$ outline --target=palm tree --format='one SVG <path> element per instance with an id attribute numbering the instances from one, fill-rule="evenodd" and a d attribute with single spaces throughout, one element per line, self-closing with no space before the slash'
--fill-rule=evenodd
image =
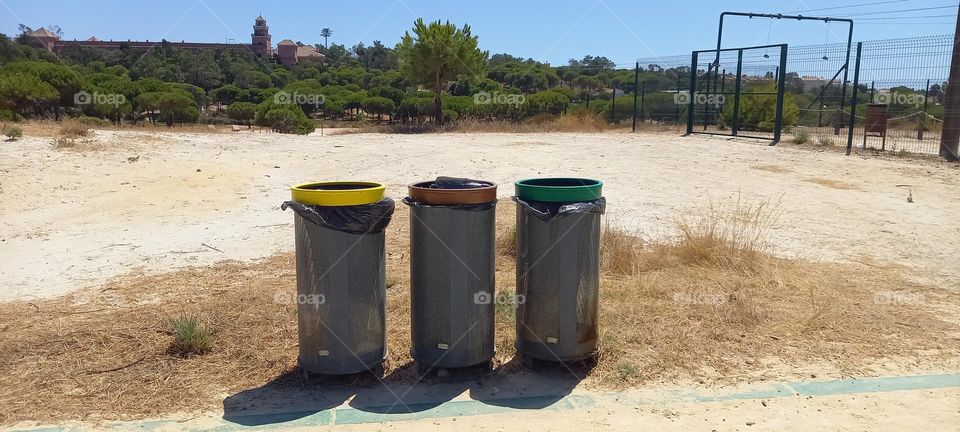
<path id="1" fill-rule="evenodd" d="M 324 39 L 325 43 L 324 44 L 324 48 L 327 49 L 328 47 L 328 38 L 332 35 L 333 31 L 329 28 L 323 28 L 320 33 L 320 34 Z"/>
<path id="2" fill-rule="evenodd" d="M 418 19 L 414 24 L 413 30 L 415 37 L 407 31 L 397 46 L 397 52 L 400 69 L 413 83 L 432 87 L 434 92 L 434 122 L 439 125 L 443 124 L 442 102 L 441 95 L 444 83 L 455 80 L 463 74 L 479 80 L 484 77 L 483 73 L 489 55 L 488 51 L 481 51 L 477 46 L 477 37 L 472 35 L 469 25 L 465 25 L 460 29 L 448 22 L 442 24 L 439 20 L 426 25 L 422 19 Z"/>

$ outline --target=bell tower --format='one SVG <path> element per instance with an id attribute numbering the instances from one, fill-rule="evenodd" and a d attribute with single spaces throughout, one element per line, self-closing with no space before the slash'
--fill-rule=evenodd
<path id="1" fill-rule="evenodd" d="M 252 47 L 254 51 L 268 58 L 272 57 L 272 45 L 271 38 L 265 18 L 258 16 L 253 27 L 252 40 Z"/>

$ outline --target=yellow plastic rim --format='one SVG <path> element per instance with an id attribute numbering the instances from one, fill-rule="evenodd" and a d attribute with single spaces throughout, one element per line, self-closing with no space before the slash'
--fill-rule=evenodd
<path id="1" fill-rule="evenodd" d="M 371 204 L 383 199 L 385 192 L 385 185 L 374 182 L 346 181 L 333 181 L 331 182 L 317 182 L 300 184 L 291 187 L 292 200 L 302 204 L 324 206 L 345 206 Z"/>

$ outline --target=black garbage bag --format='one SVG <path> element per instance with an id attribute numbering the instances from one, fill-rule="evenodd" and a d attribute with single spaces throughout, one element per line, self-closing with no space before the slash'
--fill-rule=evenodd
<path id="1" fill-rule="evenodd" d="M 369 234 L 383 232 L 390 222 L 395 208 L 395 203 L 393 199 L 387 197 L 375 203 L 350 206 L 325 206 L 307 205 L 292 201 L 285 201 L 280 208 L 284 210 L 290 208 L 306 220 L 323 227 L 338 231 L 355 234 Z"/>
<path id="2" fill-rule="evenodd" d="M 486 181 L 452 177 L 438 176 L 436 179 L 425 186 L 430 189 L 473 189 L 493 186 L 493 183 Z M 476 212 L 488 210 L 496 206 L 497 200 L 485 203 L 473 204 L 461 204 L 451 205 L 429 204 L 418 202 L 409 197 L 405 197 L 402 202 L 409 206 L 427 208 L 434 207 L 465 211 L 474 211 Z M 418 185 L 423 186 L 423 184 Z"/>
<path id="3" fill-rule="evenodd" d="M 523 200 L 516 196 L 512 196 L 513 200 L 540 220 L 547 221 L 559 217 L 563 217 L 576 214 L 594 213 L 595 214 L 604 214 L 606 205 L 605 197 L 601 197 L 595 200 L 575 202 L 548 202 L 528 200 Z"/>
<path id="4" fill-rule="evenodd" d="M 443 208 L 462 211 L 471 211 L 476 212 L 485 211 L 494 208 L 498 201 L 493 201 L 484 203 L 474 204 L 428 204 L 415 201 L 409 197 L 406 197 L 401 201 L 405 204 L 411 207 L 430 208 Z"/>
<path id="5" fill-rule="evenodd" d="M 488 187 L 494 184 L 485 181 L 462 178 L 439 176 L 428 186 L 429 188 L 444 189 L 468 189 Z"/>

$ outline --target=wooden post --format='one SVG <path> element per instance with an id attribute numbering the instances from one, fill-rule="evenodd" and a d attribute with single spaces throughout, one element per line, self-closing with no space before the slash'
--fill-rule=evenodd
<path id="1" fill-rule="evenodd" d="M 946 91 L 943 128 L 941 136 L 940 156 L 947 160 L 952 161 L 960 160 L 958 153 L 958 146 L 960 146 L 960 9 L 958 15 L 955 33 L 951 65 Z"/>

